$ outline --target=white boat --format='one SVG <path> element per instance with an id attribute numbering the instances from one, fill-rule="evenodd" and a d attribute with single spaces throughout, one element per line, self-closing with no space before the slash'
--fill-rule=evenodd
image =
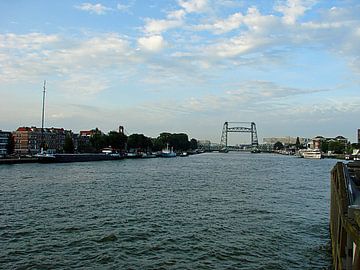
<path id="1" fill-rule="evenodd" d="M 311 159 L 320 159 L 322 158 L 322 154 L 320 149 L 309 149 L 311 148 L 299 151 L 300 155 L 304 158 Z"/>
<path id="2" fill-rule="evenodd" d="M 141 157 L 144 158 L 156 158 L 156 154 L 148 152 L 146 153 L 147 152 L 143 152 Z"/>
<path id="3" fill-rule="evenodd" d="M 169 147 L 168 143 L 166 146 L 167 147 L 162 150 L 160 155 L 162 156 L 160 157 L 176 157 L 176 153 L 174 152 L 172 146 L 170 149 Z"/>
<path id="4" fill-rule="evenodd" d="M 360 150 L 358 149 L 354 149 L 352 154 L 351 156 L 354 161 L 359 161 L 360 159 Z"/>
<path id="5" fill-rule="evenodd" d="M 127 154 L 126 152 L 126 157 L 131 159 L 136 158 L 141 158 L 142 156 L 142 154 L 137 152 L 128 152 Z"/>

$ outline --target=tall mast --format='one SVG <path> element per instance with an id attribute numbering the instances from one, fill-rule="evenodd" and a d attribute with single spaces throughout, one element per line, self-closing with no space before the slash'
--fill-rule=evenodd
<path id="1" fill-rule="evenodd" d="M 42 118 L 41 135 L 41 150 L 42 152 L 45 144 L 44 141 L 44 118 L 45 104 L 45 100 L 46 84 L 46 80 L 44 80 L 43 91 L 42 109 Z"/>

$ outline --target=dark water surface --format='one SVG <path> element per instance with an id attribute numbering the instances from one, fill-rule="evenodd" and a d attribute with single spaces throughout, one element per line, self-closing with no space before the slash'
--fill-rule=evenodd
<path id="1" fill-rule="evenodd" d="M 330 264 L 328 221 L 329 215 L 330 171 L 336 160 L 308 160 L 285 156 L 266 154 L 248 154 L 240 153 L 218 154 L 212 153 L 181 158 L 111 161 L 64 164 L 25 164 L 0 166 L 0 269 L 327 269 Z"/>

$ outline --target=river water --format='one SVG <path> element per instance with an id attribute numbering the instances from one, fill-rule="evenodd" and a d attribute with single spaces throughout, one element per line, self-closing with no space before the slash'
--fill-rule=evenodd
<path id="1" fill-rule="evenodd" d="M 24 164 L 0 166 L 0 269 L 328 269 L 331 263 L 328 225 L 329 217 L 330 170 L 337 160 L 309 160 L 269 154 L 231 153 L 209 153 L 182 158 L 130 160 L 61 164 Z"/>

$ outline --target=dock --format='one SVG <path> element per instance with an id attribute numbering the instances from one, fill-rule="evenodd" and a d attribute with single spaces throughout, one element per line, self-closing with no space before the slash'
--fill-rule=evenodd
<path id="1" fill-rule="evenodd" d="M 335 165 L 331 172 L 331 193 L 330 216 L 330 230 L 332 251 L 333 265 L 333 270 L 355 270 L 360 269 L 360 162 L 354 161 L 346 164 L 339 162 Z"/>

